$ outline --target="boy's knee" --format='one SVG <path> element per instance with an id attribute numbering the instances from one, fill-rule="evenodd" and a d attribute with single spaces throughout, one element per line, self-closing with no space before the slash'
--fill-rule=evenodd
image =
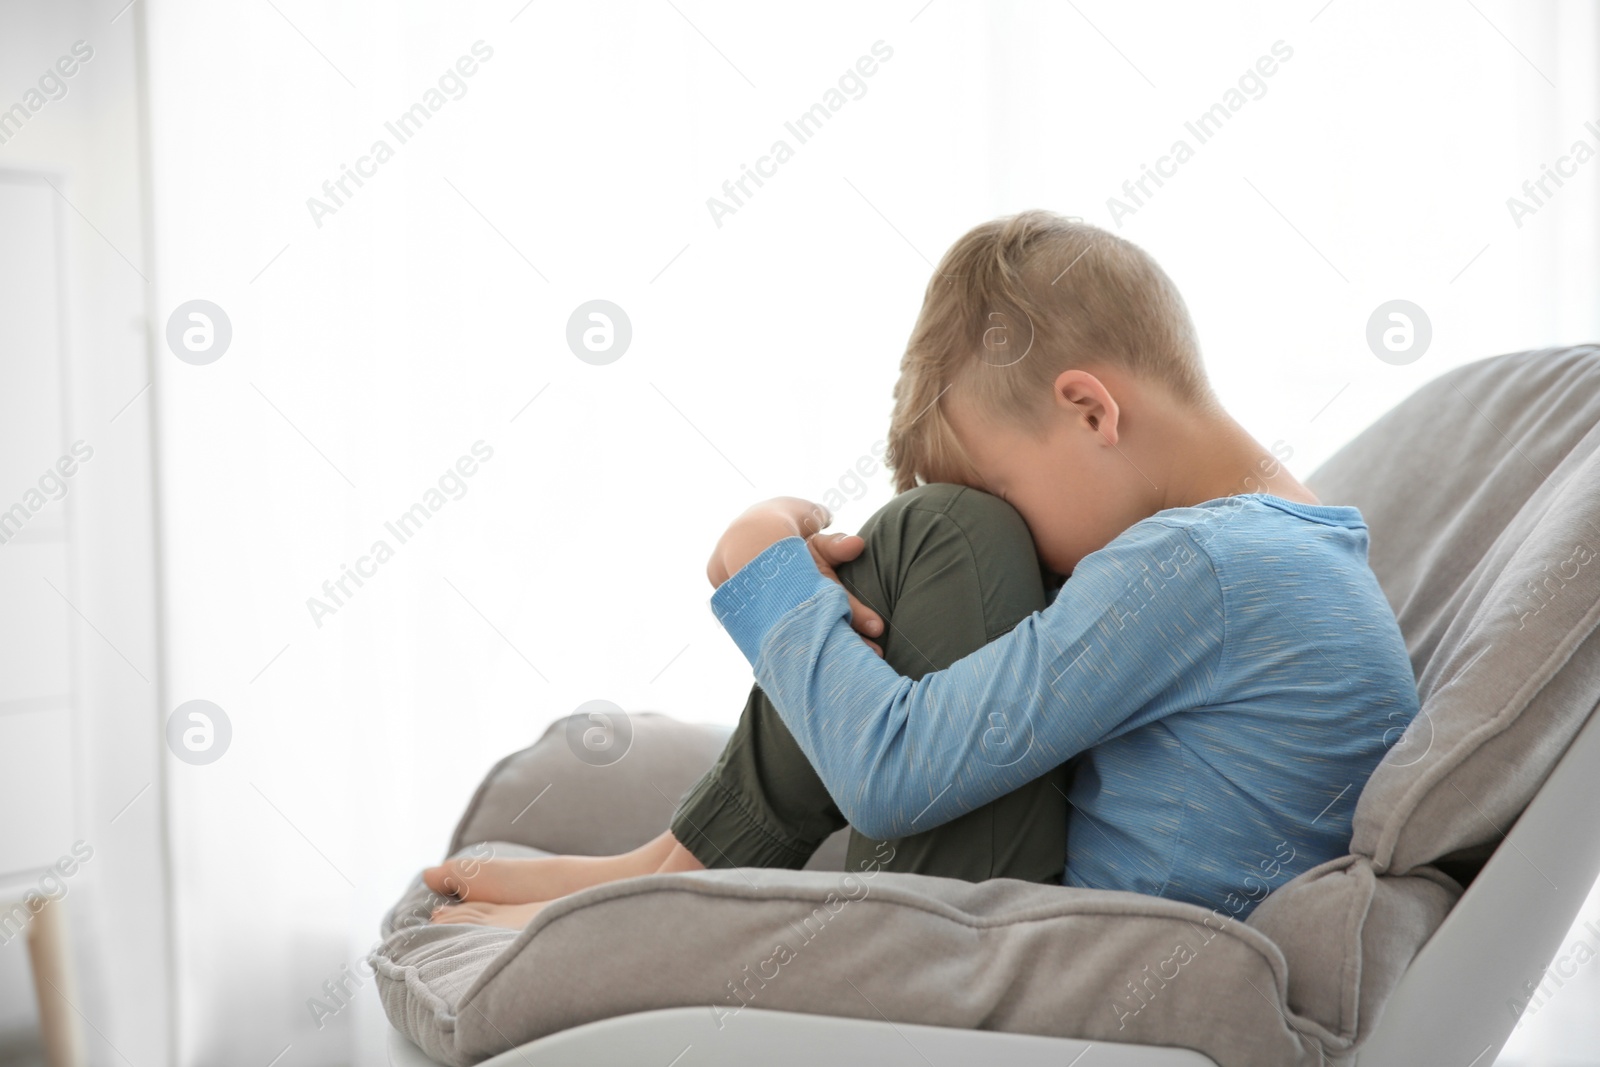
<path id="1" fill-rule="evenodd" d="M 990 495 L 960 484 L 935 482 L 923 484 L 896 495 L 891 501 L 891 506 L 898 504 L 904 507 L 917 507 L 940 511 L 948 509 L 962 496 L 969 493 L 981 496 Z"/>
<path id="2" fill-rule="evenodd" d="M 1013 507 L 999 497 L 968 486 L 946 483 L 927 483 L 898 494 L 868 521 L 861 533 L 870 551 L 891 541 L 901 546 L 907 531 L 946 524 L 959 531 L 965 541 L 990 545 L 1001 550 L 1026 547 L 1032 553 L 1033 542 L 1025 522 Z"/>
<path id="3" fill-rule="evenodd" d="M 1020 619 L 1046 605 L 1044 576 L 1030 531 L 1018 511 L 999 497 L 962 485 L 931 483 L 895 495 L 860 531 L 867 544 L 861 555 L 837 571 L 847 586 L 888 620 L 906 605 L 901 594 L 916 591 L 915 611 L 939 618 L 934 628 L 962 628 L 975 645 L 1006 631 Z M 915 677 L 928 667 L 920 648 L 902 667 Z"/>
<path id="4" fill-rule="evenodd" d="M 1019 513 L 1007 502 L 995 495 L 967 486 L 942 483 L 928 483 L 902 494 L 906 499 L 905 505 L 908 509 L 942 515 L 959 527 L 970 536 L 1031 540 L 1026 524 Z"/>

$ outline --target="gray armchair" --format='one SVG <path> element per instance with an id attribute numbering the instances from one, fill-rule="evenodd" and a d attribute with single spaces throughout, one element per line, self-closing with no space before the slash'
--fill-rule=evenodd
<path id="1" fill-rule="evenodd" d="M 370 960 L 392 1025 L 394 1064 L 813 1064 L 1068 1064 L 1092 1046 L 1096 1065 L 1205 1065 L 1491 1063 L 1534 991 L 1600 869 L 1600 727 L 1590 722 L 1600 690 L 1600 354 L 1591 346 L 1499 356 L 1453 370 L 1426 384 L 1319 468 L 1308 482 L 1325 502 L 1359 506 L 1371 527 L 1371 562 L 1398 616 L 1419 681 L 1422 711 L 1369 780 L 1358 802 L 1349 854 L 1301 874 L 1270 893 L 1244 922 L 1189 904 L 1132 894 L 999 880 L 976 884 L 911 875 L 840 871 L 844 851 L 836 838 L 802 871 L 746 869 L 648 877 L 597 887 L 550 904 L 524 931 L 426 924 L 430 894 L 416 883 L 385 921 L 386 941 Z M 676 801 L 715 759 L 724 731 L 639 713 L 626 756 L 604 767 L 577 758 L 562 723 L 492 769 L 462 819 L 449 849 L 601 854 L 632 848 L 664 829 Z"/>

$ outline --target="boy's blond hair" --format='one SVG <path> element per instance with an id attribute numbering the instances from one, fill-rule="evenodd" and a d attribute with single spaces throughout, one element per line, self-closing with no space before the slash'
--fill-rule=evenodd
<path id="1" fill-rule="evenodd" d="M 1192 321 L 1177 288 L 1150 255 L 1128 241 L 1083 221 L 1040 210 L 1032 210 L 982 223 L 961 237 L 946 253 L 927 286 L 924 303 L 903 357 L 884 461 L 895 472 L 897 493 L 923 482 L 973 483 L 977 475 L 945 417 L 946 391 L 955 390 L 989 417 L 1032 431 L 1040 428 L 1052 382 L 1063 370 L 1101 365 L 1121 369 L 1167 385 L 1176 398 L 1213 411 L 1217 402 L 1206 377 Z"/>

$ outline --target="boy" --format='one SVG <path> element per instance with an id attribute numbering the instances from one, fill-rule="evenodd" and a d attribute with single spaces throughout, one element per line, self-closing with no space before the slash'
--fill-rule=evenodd
<path id="1" fill-rule="evenodd" d="M 679 808 L 667 833 L 627 855 L 447 863 L 424 872 L 429 887 L 465 901 L 438 909 L 433 921 L 523 926 L 547 900 L 615 878 L 726 866 L 801 866 L 828 834 L 849 823 L 849 864 L 977 880 L 1005 877 L 1138 892 L 1193 902 L 1242 919 L 1273 887 L 1348 850 L 1354 804 L 1373 768 L 1418 709 L 1413 672 L 1394 616 L 1366 561 L 1367 529 L 1356 508 L 1323 505 L 1224 411 L 1208 385 L 1187 309 L 1168 276 L 1136 245 L 1084 223 L 1033 210 L 978 226 L 950 248 L 931 281 L 897 381 L 887 457 L 899 494 L 855 536 L 822 535 L 826 510 L 790 497 L 755 505 L 727 528 L 708 564 L 713 611 L 754 667 L 758 684 L 722 757 Z"/>

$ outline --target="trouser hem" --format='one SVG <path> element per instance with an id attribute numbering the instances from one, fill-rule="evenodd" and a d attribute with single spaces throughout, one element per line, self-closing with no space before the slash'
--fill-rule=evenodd
<path id="1" fill-rule="evenodd" d="M 818 844 L 790 843 L 773 834 L 743 802 L 739 795 L 712 776 L 707 776 L 696 788 L 674 816 L 670 828 L 679 843 L 707 868 L 755 867 L 798 868 L 805 866 Z"/>

